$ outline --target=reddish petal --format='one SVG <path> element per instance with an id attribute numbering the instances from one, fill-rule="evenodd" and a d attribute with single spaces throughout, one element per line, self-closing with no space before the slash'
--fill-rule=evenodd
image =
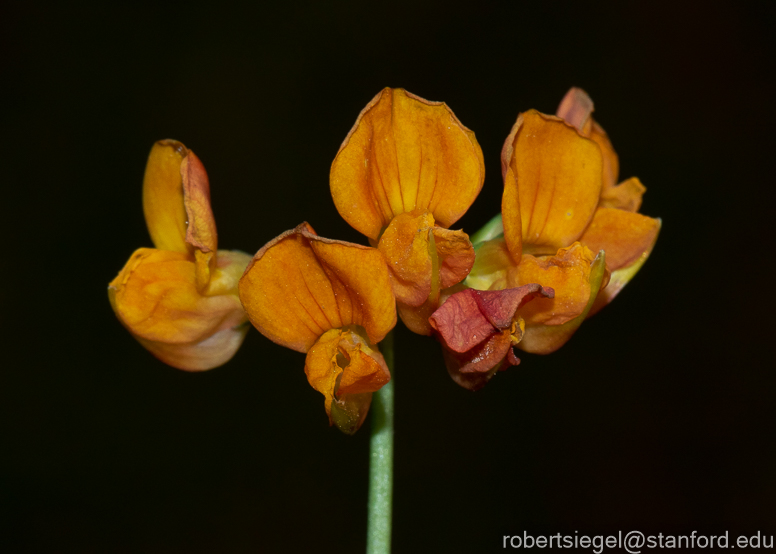
<path id="1" fill-rule="evenodd" d="M 510 329 L 517 310 L 534 298 L 541 296 L 552 298 L 554 292 L 534 283 L 520 287 L 496 291 L 477 291 L 473 289 L 467 289 L 452 295 L 430 318 L 430 322 L 440 335 L 446 345 L 455 352 L 463 353 L 482 343 L 495 333 Z"/>
<path id="2" fill-rule="evenodd" d="M 453 380 L 462 387 L 475 391 L 483 387 L 497 371 L 507 365 L 516 365 L 520 362 L 514 355 L 508 330 L 490 336 L 487 341 L 464 353 L 457 353 L 443 346 L 443 355 L 448 372 Z"/>
<path id="3" fill-rule="evenodd" d="M 429 320 L 431 325 L 440 335 L 447 347 L 456 352 L 461 353 L 466 352 L 487 339 L 498 331 L 480 308 L 477 297 L 477 290 L 467 289 L 453 295 L 431 315 Z"/>

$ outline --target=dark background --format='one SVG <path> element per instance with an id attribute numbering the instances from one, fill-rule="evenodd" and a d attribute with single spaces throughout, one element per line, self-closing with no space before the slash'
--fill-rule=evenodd
<path id="1" fill-rule="evenodd" d="M 368 427 L 350 438 L 327 426 L 322 397 L 305 382 L 303 355 L 275 346 L 253 329 L 231 363 L 210 372 L 189 375 L 154 360 L 116 321 L 105 288 L 137 246 L 150 246 L 141 208 L 141 183 L 148 150 L 157 139 L 176 138 L 198 153 L 209 173 L 221 247 L 254 252 L 272 237 L 306 219 L 325 237 L 364 242 L 337 214 L 327 188 L 330 163 L 363 106 L 384 86 L 401 87 L 430 100 L 444 100 L 477 136 L 485 155 L 487 174 L 484 191 L 458 226 L 473 233 L 500 209 L 500 148 L 518 113 L 532 107 L 551 114 L 570 85 L 587 89 L 621 159 L 621 177 L 639 176 L 648 189 L 641 212 L 663 218 L 663 231 L 650 260 L 614 303 L 584 325 L 568 344 L 550 357 L 523 355 L 523 365 L 498 375 L 482 392 L 470 393 L 448 379 L 437 343 L 397 327 L 395 552 L 496 552 L 505 533 L 644 531 L 670 533 L 776 533 L 774 278 L 774 3 L 670 3 L 472 2 L 468 5 L 402 0 L 395 2 L 216 3 L 11 4 L 0 17 L 2 92 L 2 270 L 0 274 L 0 500 L 1 542 L 12 552 L 362 552 L 365 545 Z"/>

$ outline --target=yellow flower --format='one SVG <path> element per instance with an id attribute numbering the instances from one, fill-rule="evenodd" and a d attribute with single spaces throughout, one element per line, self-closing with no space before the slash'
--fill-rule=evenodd
<path id="1" fill-rule="evenodd" d="M 331 192 L 338 211 L 349 224 L 369 238 L 387 260 L 400 314 L 406 325 L 416 333 L 431 334 L 428 317 L 439 304 L 441 290 L 456 284 L 464 279 L 474 263 L 474 251 L 467 235 L 461 231 L 448 230 L 469 208 L 481 189 L 484 179 L 484 163 L 481 150 L 472 132 L 464 126 L 444 103 L 427 101 L 403 90 L 385 88 L 365 107 L 341 147 L 332 165 L 330 177 Z"/>
<path id="2" fill-rule="evenodd" d="M 387 267 L 382 255 L 375 248 L 321 238 L 306 222 L 276 237 L 256 253 L 239 282 L 240 298 L 252 324 L 264 335 L 277 344 L 306 353 L 305 372 L 312 387 L 324 395 L 329 422 L 351 435 L 361 426 L 368 412 L 372 394 L 390 381 L 390 372 L 376 345 L 396 324 L 395 300 Z"/>
<path id="3" fill-rule="evenodd" d="M 108 287 L 109 299 L 118 318 L 136 339 L 160 360 L 176 368 L 192 371 L 207 370 L 226 363 L 241 345 L 248 327 L 237 293 L 237 282 L 251 256 L 235 251 L 218 251 L 216 227 L 210 204 L 209 182 L 204 167 L 196 155 L 179 142 L 167 140 L 155 143 L 149 156 L 143 186 L 143 203 L 146 222 L 155 248 L 141 248 L 135 251 L 125 266 Z"/>

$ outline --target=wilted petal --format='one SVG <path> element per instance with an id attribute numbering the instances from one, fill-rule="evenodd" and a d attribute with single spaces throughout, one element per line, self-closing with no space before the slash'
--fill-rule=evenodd
<path id="1" fill-rule="evenodd" d="M 591 294 L 589 283 L 590 271 L 595 255 L 585 246 L 577 242 L 570 247 L 560 249 L 555 256 L 536 257 L 528 255 L 523 256 L 521 263 L 509 271 L 508 282 L 512 287 L 533 283 L 539 283 L 554 290 L 554 298 L 539 298 L 529 304 L 521 311 L 521 315 L 529 326 L 539 324 L 557 326 L 577 317 L 584 311 Z"/>
<path id="2" fill-rule="evenodd" d="M 552 298 L 554 292 L 535 283 L 519 287 L 495 291 L 482 291 L 467 289 L 452 295 L 430 318 L 430 322 L 448 347 L 455 352 L 462 353 L 468 351 L 487 340 L 492 335 L 503 330 L 510 330 L 517 311 L 534 298 L 542 296 Z"/>
<path id="3" fill-rule="evenodd" d="M 617 185 L 603 189 L 599 205 L 599 207 L 606 208 L 613 208 L 633 212 L 637 212 L 641 206 L 643 193 L 647 190 L 637 177 L 633 177 Z"/>
<path id="4" fill-rule="evenodd" d="M 136 251 L 119 274 L 109 285 L 109 298 L 118 318 L 136 338 L 161 359 L 172 366 L 189 370 L 209 369 L 228 361 L 239 346 L 244 335 L 246 318 L 234 288 L 229 292 L 228 285 L 223 284 L 224 294 L 204 296 L 197 290 L 195 263 L 184 253 L 142 248 Z"/>
<path id="5" fill-rule="evenodd" d="M 351 435 L 360 427 L 368 411 L 371 400 L 371 393 L 376 391 L 390 381 L 390 373 L 382 355 L 363 335 L 363 328 L 331 329 L 323 334 L 309 350 L 306 358 L 305 369 L 310 385 L 325 396 L 325 408 L 330 421 L 343 431 Z"/>
<path id="6" fill-rule="evenodd" d="M 205 253 L 217 251 L 217 232 L 210 201 L 210 193 L 209 180 L 203 164 L 193 152 L 189 151 L 188 155 L 182 160 L 180 169 L 184 194 L 184 202 L 187 218 L 186 242 L 196 249 Z"/>
<path id="7" fill-rule="evenodd" d="M 568 246 L 580 236 L 592 218 L 599 200 L 602 184 L 602 154 L 595 142 L 580 135 L 576 129 L 557 117 L 544 115 L 532 110 L 520 115 L 502 151 L 502 163 L 505 170 L 505 187 L 502 202 L 504 233 L 507 244 L 515 262 L 519 262 L 523 243 L 555 249 Z"/>
<path id="8" fill-rule="evenodd" d="M 560 325 L 527 325 L 521 342 L 516 346 L 526 352 L 540 354 L 548 354 L 555 351 L 568 341 L 588 315 L 604 283 L 607 275 L 604 251 L 598 253 L 589 270 L 588 277 L 588 283 L 586 288 L 589 292 L 587 303 L 578 316 Z M 533 308 L 533 303 L 549 302 L 543 299 L 539 299 L 527 306 L 523 311 Z M 560 293 L 556 290 L 556 298 Z"/>
<path id="9" fill-rule="evenodd" d="M 492 335 L 484 342 L 476 346 L 471 350 L 464 353 L 458 353 L 451 350 L 442 345 L 445 364 L 451 378 L 459 385 L 467 389 L 475 391 L 483 387 L 499 369 L 504 369 L 511 365 L 518 365 L 520 361 L 514 355 L 509 331 L 505 330 Z"/>
<path id="10" fill-rule="evenodd" d="M 448 227 L 462 216 L 477 196 L 484 182 L 484 163 L 481 150 L 472 132 L 464 127 L 444 103 L 427 101 L 403 90 L 386 88 L 373 99 L 361 113 L 342 145 L 332 165 L 330 177 L 331 192 L 338 211 L 349 224 L 373 240 L 377 240 L 381 231 L 397 215 L 418 209 L 430 211 L 441 226 Z"/>
<path id="11" fill-rule="evenodd" d="M 446 346 L 453 351 L 463 353 L 484 342 L 499 331 L 481 310 L 477 298 L 477 292 L 473 289 L 467 289 L 453 295 L 429 317 L 431 325 L 439 334 Z"/>
<path id="12" fill-rule="evenodd" d="M 258 330 L 274 342 L 305 353 L 326 331 L 351 325 L 364 327 L 371 343 L 378 343 L 396 324 L 395 301 L 385 260 L 377 249 L 318 237 L 308 224 L 304 223 L 269 242 L 256 254 L 239 283 L 240 298 L 251 321 Z"/>

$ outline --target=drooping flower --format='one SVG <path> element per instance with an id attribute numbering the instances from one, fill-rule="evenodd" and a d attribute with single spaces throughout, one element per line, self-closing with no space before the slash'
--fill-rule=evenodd
<path id="1" fill-rule="evenodd" d="M 561 103 L 557 116 L 548 116 L 533 110 L 520 114 L 504 144 L 501 161 L 504 184 L 501 219 L 477 238 L 476 262 L 464 285 L 480 290 L 505 291 L 537 284 L 555 293 L 536 298 L 520 310 L 519 318 L 525 323 L 524 333 L 513 344 L 526 352 L 546 354 L 555 351 L 567 341 L 583 321 L 613 299 L 647 259 L 657 238 L 661 221 L 637 213 L 645 189 L 635 177 L 615 186 L 618 170 L 617 158 L 605 132 L 591 117 L 593 104 L 581 89 L 572 89 Z M 452 336 L 440 329 L 439 337 L 449 349 Z"/>
<path id="2" fill-rule="evenodd" d="M 472 390 L 480 389 L 497 370 L 521 363 L 511 348 L 521 341 L 525 332 L 525 321 L 520 314 L 523 307 L 537 297 L 553 298 L 554 290 L 535 284 L 528 284 L 521 287 L 490 291 L 466 289 L 450 296 L 430 318 L 431 325 L 444 339 L 443 353 L 449 374 L 459 385 Z"/>
<path id="3" fill-rule="evenodd" d="M 481 150 L 472 132 L 464 126 L 444 103 L 427 101 L 403 90 L 385 88 L 365 107 L 341 147 L 332 165 L 330 177 L 331 192 L 338 211 L 349 224 L 368 237 L 384 256 L 388 264 L 401 318 L 410 329 L 419 334 L 431 334 L 428 317 L 438 305 L 441 291 L 464 280 L 474 262 L 473 248 L 466 233 L 447 229 L 467 211 L 480 191 L 484 180 L 484 162 Z"/>
<path id="4" fill-rule="evenodd" d="M 180 369 L 194 371 L 211 369 L 227 362 L 240 346 L 248 328 L 247 320 L 237 294 L 237 282 L 251 257 L 241 252 L 217 250 L 217 232 L 210 204 L 209 182 L 203 165 L 196 155 L 179 142 L 166 139 L 155 144 L 149 156 L 143 186 L 143 203 L 146 222 L 155 248 L 140 248 L 134 252 L 125 266 L 108 287 L 109 300 L 119 320 L 142 345 L 163 362 Z"/>
<path id="5" fill-rule="evenodd" d="M 396 324 L 395 300 L 387 267 L 383 256 L 374 248 L 319 237 L 307 222 L 274 238 L 256 253 L 239 282 L 240 298 L 251 322 L 265 336 L 276 343 L 306 354 L 305 371 L 311 387 L 323 394 L 329 421 L 348 434 L 354 433 L 361 425 L 367 415 L 373 393 L 390 381 L 390 373 L 377 345 Z"/>

